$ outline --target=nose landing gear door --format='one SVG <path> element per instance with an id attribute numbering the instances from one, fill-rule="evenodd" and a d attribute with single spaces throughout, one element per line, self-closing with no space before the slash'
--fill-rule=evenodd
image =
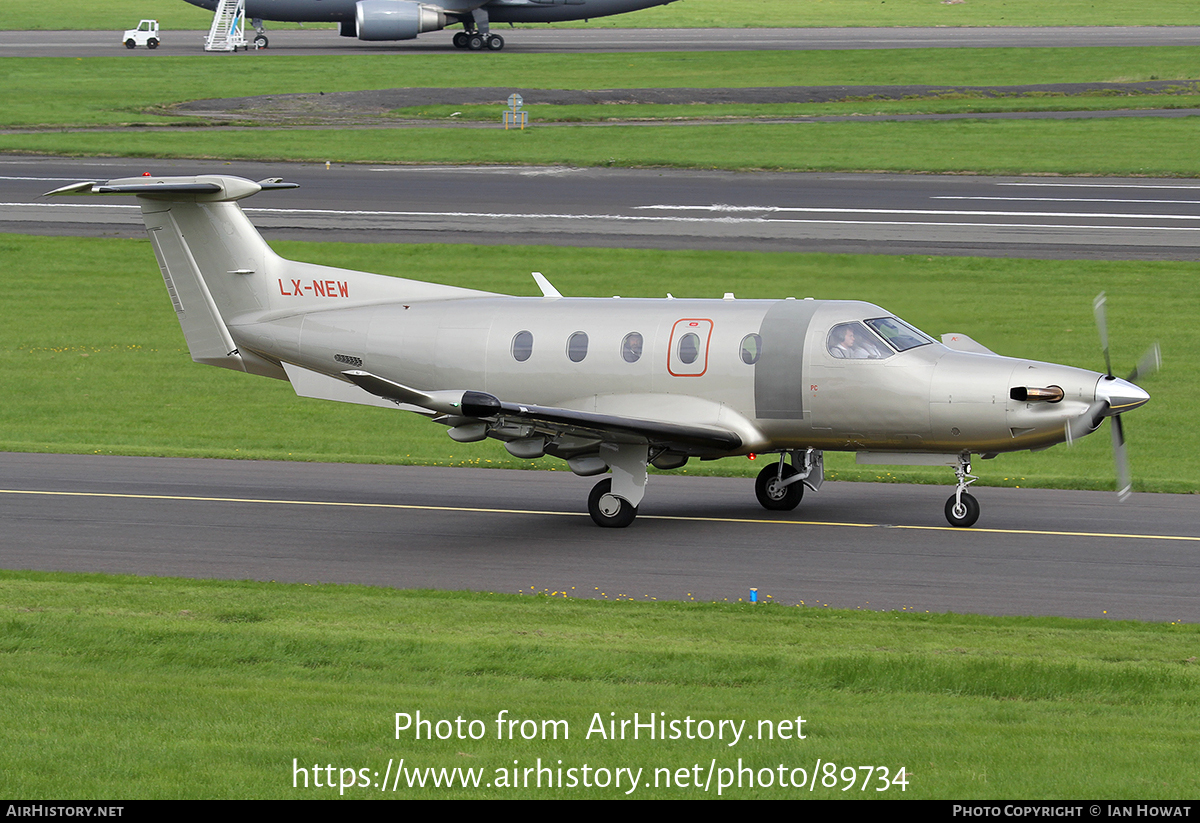
<path id="1" fill-rule="evenodd" d="M 672 329 L 668 359 L 668 372 L 674 376 L 702 376 L 706 372 L 710 338 L 714 322 L 709 319 L 690 318 L 676 321 Z"/>

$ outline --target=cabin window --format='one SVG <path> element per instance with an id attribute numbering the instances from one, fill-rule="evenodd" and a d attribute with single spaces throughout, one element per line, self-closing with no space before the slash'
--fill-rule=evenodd
<path id="1" fill-rule="evenodd" d="M 762 340 L 760 335 L 756 334 L 749 334 L 744 337 L 741 343 L 741 348 L 740 352 L 742 361 L 749 365 L 755 364 L 758 360 L 761 354 Z"/>
<path id="2" fill-rule="evenodd" d="M 531 332 L 526 330 L 518 332 L 513 338 L 511 350 L 513 358 L 519 362 L 525 362 L 530 358 L 533 346 L 533 336 Z"/>
<path id="3" fill-rule="evenodd" d="M 586 333 L 582 332 L 576 332 L 569 337 L 567 344 L 567 354 L 570 361 L 578 363 L 586 358 L 588 347 L 588 337 Z"/>
<path id="4" fill-rule="evenodd" d="M 622 356 L 625 361 L 629 363 L 633 363 L 638 361 L 642 354 L 644 342 L 643 334 L 636 332 L 631 332 L 624 337 L 622 344 Z"/>
<path id="5" fill-rule="evenodd" d="M 859 322 L 839 324 L 833 327 L 827 339 L 827 349 L 830 355 L 839 359 L 868 360 L 882 359 L 891 355 L 890 351 L 883 345 L 879 339 Z"/>
<path id="6" fill-rule="evenodd" d="M 694 333 L 687 333 L 680 338 L 678 352 L 680 361 L 684 364 L 691 364 L 695 362 L 699 355 L 700 343 L 700 339 L 698 335 Z"/>

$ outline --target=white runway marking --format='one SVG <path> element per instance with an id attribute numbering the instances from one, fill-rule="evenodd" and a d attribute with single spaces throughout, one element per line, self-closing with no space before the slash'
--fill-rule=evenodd
<path id="1" fill-rule="evenodd" d="M 248 214 L 287 216 L 341 216 L 403 218 L 455 218 L 489 220 L 527 220 L 612 221 L 636 223 L 755 224 L 817 224 L 944 227 L 986 227 L 1095 230 L 1097 225 L 1037 223 L 899 220 L 870 220 L 770 217 L 737 217 L 729 215 L 710 217 L 567 213 L 464 212 L 246 208 Z M 887 214 L 938 217 L 1033 217 L 1075 219 L 1159 219 L 1200 221 L 1200 215 L 1145 215 L 1114 213 L 1032 212 L 872 209 L 761 207 L 717 207 L 718 211 L 729 210 L 777 213 L 786 212 L 844 214 Z M 0 208 L 12 207 L 46 209 L 139 209 L 136 205 L 113 204 L 19 203 L 0 203 Z M 1200 227 L 1169 226 L 1104 225 L 1098 228 L 1134 231 L 1200 232 Z M 657 209 L 712 210 L 709 206 L 647 206 L 635 208 Z"/>

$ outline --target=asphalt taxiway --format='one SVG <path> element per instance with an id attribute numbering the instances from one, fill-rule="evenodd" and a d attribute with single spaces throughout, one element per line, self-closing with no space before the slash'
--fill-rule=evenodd
<path id="1" fill-rule="evenodd" d="M 939 48 L 1193 46 L 1200 42 L 1200 26 L 1115 27 L 978 27 L 669 29 L 636 29 L 614 28 L 576 29 L 548 26 L 544 28 L 493 28 L 505 38 L 505 53 L 566 53 Z M 159 48 L 126 50 L 120 30 L 105 31 L 0 31 L 0 57 L 52 56 L 57 57 L 88 57 L 125 54 L 132 59 L 152 59 L 161 55 L 202 55 L 206 32 L 163 30 Z M 265 58 L 275 54 L 299 55 L 457 52 L 450 39 L 458 28 L 426 34 L 412 41 L 368 42 L 339 36 L 335 29 L 275 29 L 266 24 L 271 48 L 238 53 L 238 57 Z"/>
<path id="2" fill-rule="evenodd" d="M 738 600 L 757 588 L 762 602 L 818 607 L 1199 622 L 1200 496 L 1136 494 L 1119 506 L 1113 493 L 989 488 L 976 491 L 984 512 L 976 528 L 948 528 L 941 512 L 950 487 L 830 482 L 790 513 L 766 513 L 754 500 L 751 480 L 661 475 L 652 476 L 638 519 L 625 530 L 600 529 L 591 523 L 584 500 L 594 480 L 560 472 L 0 453 L 0 568 L 480 590 L 612 599 Z"/>

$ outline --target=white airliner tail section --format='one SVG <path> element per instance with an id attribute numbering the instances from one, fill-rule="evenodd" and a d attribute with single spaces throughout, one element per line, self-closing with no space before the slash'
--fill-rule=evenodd
<path id="1" fill-rule="evenodd" d="M 421 301 L 476 297 L 490 293 L 293 261 L 278 256 L 259 234 L 236 202 L 266 189 L 289 189 L 297 186 L 274 179 L 257 182 L 231 176 L 207 175 L 191 177 L 145 177 L 73 184 L 51 192 L 47 195 L 119 194 L 136 195 L 167 289 L 194 361 L 284 379 L 288 377 L 279 365 L 238 349 L 226 325 L 235 320 L 254 321 L 335 308 L 339 309 L 399 300 Z"/>

